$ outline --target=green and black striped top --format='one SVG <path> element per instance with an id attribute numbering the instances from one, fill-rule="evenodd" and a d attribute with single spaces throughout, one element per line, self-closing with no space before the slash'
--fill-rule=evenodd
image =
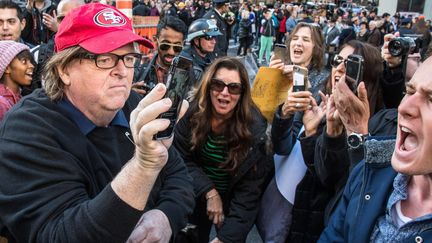
<path id="1" fill-rule="evenodd" d="M 223 193 L 227 191 L 229 183 L 230 176 L 225 169 L 221 168 L 221 165 L 226 162 L 227 155 L 226 143 L 223 135 L 217 135 L 209 134 L 206 142 L 203 147 L 201 151 L 202 165 L 203 163 L 203 170 L 210 179 L 212 180 L 215 185 L 216 189 L 219 193 Z"/>

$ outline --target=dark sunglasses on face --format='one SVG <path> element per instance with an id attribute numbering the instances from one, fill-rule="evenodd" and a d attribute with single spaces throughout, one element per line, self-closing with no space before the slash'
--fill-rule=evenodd
<path id="1" fill-rule="evenodd" d="M 347 62 L 347 60 L 343 58 L 343 57 L 339 55 L 335 55 L 331 62 L 331 64 L 333 68 L 337 68 L 341 63 L 344 63 L 345 66 Z"/>
<path id="2" fill-rule="evenodd" d="M 183 47 L 183 45 L 175 44 L 164 43 L 160 43 L 159 46 L 160 50 L 165 51 L 169 50 L 172 47 L 174 51 L 174 52 L 179 53 L 182 51 Z"/>
<path id="3" fill-rule="evenodd" d="M 226 88 L 224 87 L 228 87 L 228 92 L 231 94 L 238 95 L 236 94 L 241 94 L 243 90 L 242 84 L 240 83 L 232 83 L 226 84 L 221 80 L 216 78 L 212 78 L 211 81 L 210 85 L 210 89 L 214 91 L 221 92 Z"/>
<path id="4" fill-rule="evenodd" d="M 212 40 L 216 38 L 215 36 L 205 36 L 203 37 L 204 39 L 210 41 L 208 40 Z"/>

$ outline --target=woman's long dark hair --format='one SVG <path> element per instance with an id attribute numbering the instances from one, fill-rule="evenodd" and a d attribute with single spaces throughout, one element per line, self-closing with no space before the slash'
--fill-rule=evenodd
<path id="1" fill-rule="evenodd" d="M 242 63 L 235 58 L 229 57 L 224 57 L 216 60 L 213 64 L 209 66 L 202 79 L 200 84 L 194 92 L 191 102 L 191 109 L 193 114 L 190 120 L 192 131 L 192 137 L 191 142 L 192 146 L 192 150 L 200 150 L 207 140 L 207 136 L 211 131 L 211 122 L 213 114 L 213 110 L 210 95 L 210 83 L 216 72 L 222 68 L 230 70 L 236 70 L 239 74 L 243 88 L 243 91 L 231 117 L 224 122 L 225 128 L 223 134 L 226 142 L 226 146 L 228 150 L 226 163 L 222 167 L 231 172 L 236 170 L 245 159 L 253 141 L 253 137 L 252 133 L 249 129 L 253 121 L 253 110 L 255 106 L 252 100 L 249 81 L 247 72 Z"/>

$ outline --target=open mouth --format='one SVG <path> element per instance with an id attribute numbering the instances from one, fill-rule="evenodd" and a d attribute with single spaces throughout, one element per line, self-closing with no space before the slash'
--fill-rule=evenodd
<path id="1" fill-rule="evenodd" d="M 301 56 L 303 53 L 304 52 L 300 49 L 294 49 L 294 55 L 297 56 Z"/>
<path id="2" fill-rule="evenodd" d="M 411 151 L 415 150 L 418 146 L 418 139 L 416 135 L 413 131 L 406 127 L 402 126 L 400 126 L 400 145 L 399 149 L 402 151 Z"/>
<path id="3" fill-rule="evenodd" d="M 218 99 L 219 104 L 221 107 L 225 107 L 228 106 L 228 105 L 230 102 L 226 100 L 222 99 Z"/>
<path id="4" fill-rule="evenodd" d="M 1 34 L 2 40 L 11 40 L 13 36 L 11 35 L 13 34 L 3 34 L 2 36 Z"/>
<path id="5" fill-rule="evenodd" d="M 335 83 L 339 82 L 339 81 L 341 78 L 341 76 L 335 76 L 334 81 L 335 79 Z"/>

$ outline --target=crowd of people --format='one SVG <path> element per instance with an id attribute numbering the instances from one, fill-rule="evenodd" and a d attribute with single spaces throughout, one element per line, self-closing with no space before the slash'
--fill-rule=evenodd
<path id="1" fill-rule="evenodd" d="M 78 0 L 28 0 L 23 7 L 9 0 L 0 0 L 0 173 L 3 179 L 0 185 L 0 242 L 120 242 L 231 243 L 244 242 L 255 224 L 263 242 L 397 242 L 407 241 L 426 242 L 432 239 L 432 194 L 431 127 L 432 109 L 430 23 L 424 16 L 402 17 L 398 13 L 377 15 L 377 9 L 373 7 L 356 12 L 338 7 L 330 8 L 277 2 L 271 6 L 246 2 L 231 4 L 228 0 L 198 1 L 154 1 L 134 2 L 133 14 L 144 16 L 161 16 L 153 41 L 134 33 L 131 21 L 110 0 L 103 3 Z M 290 89 L 285 100 L 277 106 L 272 121 L 266 120 L 252 98 L 251 76 L 242 61 L 245 55 L 253 55 L 259 65 L 279 70 L 289 81 L 295 79 L 297 68 L 307 72 L 304 90 Z M 182 89 L 184 99 L 175 111 L 176 119 L 166 120 L 161 114 L 172 112 L 173 102 L 166 93 L 173 79 L 173 65 L 179 56 L 191 61 L 191 67 L 184 72 L 187 82 Z M 272 53 L 274 44 L 286 44 L 286 58 L 282 60 Z M 138 45 L 154 50 L 151 59 L 146 62 L 139 50 Z M 156 135 L 175 124 L 173 135 L 159 139 Z M 229 42 L 238 43 L 235 57 L 229 54 Z M 358 70 L 349 66 L 354 57 L 359 58 Z M 354 79 L 351 72 L 357 72 L 359 80 Z"/>

